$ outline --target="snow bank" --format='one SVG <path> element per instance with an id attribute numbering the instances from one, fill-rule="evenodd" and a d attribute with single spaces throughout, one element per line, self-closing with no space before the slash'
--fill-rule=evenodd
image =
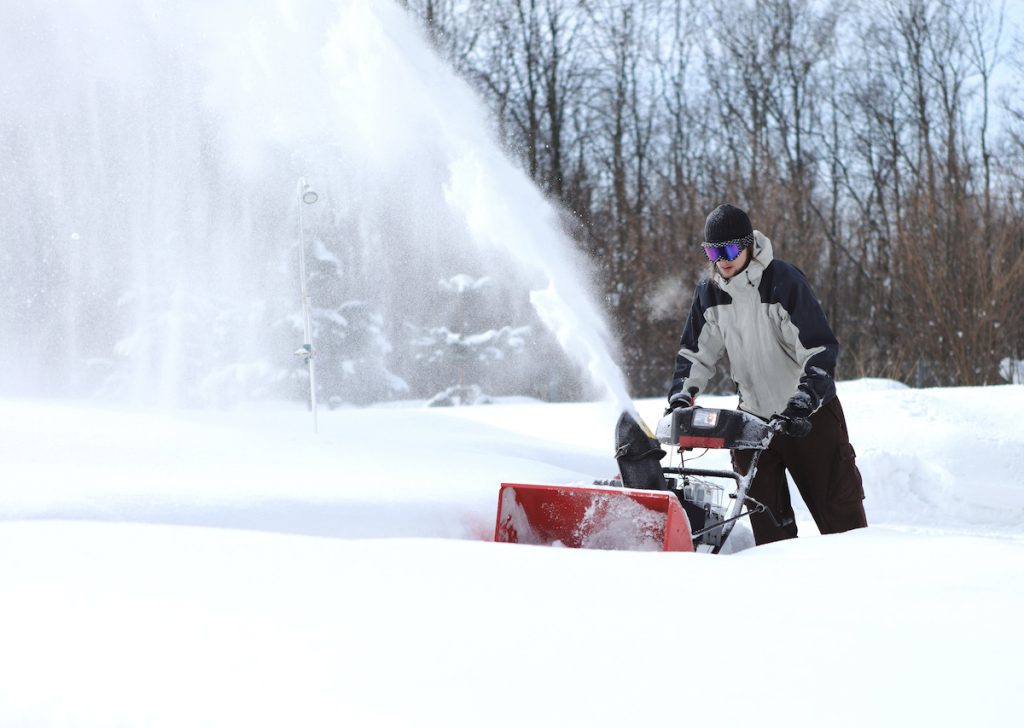
<path id="1" fill-rule="evenodd" d="M 585 551 L 489 543 L 500 482 L 586 483 L 615 472 L 611 440 L 617 411 L 606 403 L 550 404 L 523 402 L 468 408 L 387 408 L 322 412 L 316 437 L 307 411 L 286 405 L 225 412 L 150 412 L 0 399 L 0 726 L 465 726 L 646 725 L 709 722 L 767 725 L 954 725 L 1014 722 L 1023 639 L 1013 627 L 1024 606 L 1024 438 L 1017 414 L 1024 408 L 1024 387 L 914 390 L 873 383 L 841 383 L 839 389 L 865 481 L 869 530 L 750 548 L 749 531 L 733 532 L 733 556 Z M 637 405 L 652 424 L 664 405 L 651 399 Z M 725 453 L 711 452 L 697 462 L 721 467 Z M 801 535 L 814 535 L 814 524 L 800 511 Z M 735 405 L 733 398 L 707 398 L 701 404 Z M 719 701 L 723 682 L 739 700 Z"/>
<path id="2" fill-rule="evenodd" d="M 339 540 L 194 528 L 85 523 L 0 523 L 0 725 L 92 726 L 498 726 L 731 724 L 736 725 L 997 725 L 1013 719 L 1023 637 L 1012 627 L 1024 604 L 1024 545 L 1018 540 L 913 535 L 880 528 L 840 536 L 773 545 L 732 557 L 587 551 L 443 540 Z M 741 697 L 720 701 L 722 685 Z"/>

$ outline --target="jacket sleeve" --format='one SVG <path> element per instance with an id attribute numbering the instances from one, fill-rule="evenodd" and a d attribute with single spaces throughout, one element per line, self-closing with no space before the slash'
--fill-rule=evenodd
<path id="1" fill-rule="evenodd" d="M 716 371 L 716 366 L 723 353 L 724 345 L 718 325 L 706 319 L 707 299 L 700 294 L 706 289 L 706 284 L 701 284 L 695 292 L 689 315 L 685 325 L 676 357 L 673 380 L 668 396 L 670 401 L 675 394 L 694 388 L 702 392 Z"/>
<path id="2" fill-rule="evenodd" d="M 819 302 L 807 280 L 798 269 L 793 268 L 793 274 L 788 289 L 782 299 L 783 306 L 789 317 L 789 326 L 783 325 L 783 332 L 796 354 L 797 362 L 803 369 L 795 396 L 813 412 L 832 399 L 835 395 L 834 373 L 838 354 L 838 343 L 830 327 Z"/>

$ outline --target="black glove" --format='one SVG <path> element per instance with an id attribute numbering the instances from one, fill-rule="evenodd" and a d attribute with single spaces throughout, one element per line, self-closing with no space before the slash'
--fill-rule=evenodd
<path id="1" fill-rule="evenodd" d="M 788 402 L 782 413 L 771 418 L 782 420 L 780 429 L 784 434 L 797 438 L 807 437 L 813 427 L 809 419 L 814 409 L 810 395 L 801 389 Z"/>
<path id="2" fill-rule="evenodd" d="M 785 419 L 792 419 L 801 418 L 806 419 L 810 417 L 815 408 L 810 395 L 803 390 L 799 390 L 793 397 L 789 399 L 785 408 L 781 413 L 781 417 Z"/>
<path id="3" fill-rule="evenodd" d="M 797 417 L 789 418 L 780 415 L 776 415 L 771 419 L 777 419 L 781 421 L 780 430 L 783 433 L 791 437 L 798 438 L 806 437 L 810 432 L 812 428 L 812 424 L 809 419 Z"/>
<path id="4" fill-rule="evenodd" d="M 695 396 L 699 390 L 693 386 L 686 392 L 678 392 L 670 397 L 668 406 L 663 415 L 668 415 L 677 409 L 684 408 L 689 408 L 694 406 Z"/>

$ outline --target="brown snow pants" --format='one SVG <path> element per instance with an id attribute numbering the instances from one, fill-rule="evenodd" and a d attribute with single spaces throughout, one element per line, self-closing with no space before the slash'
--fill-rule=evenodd
<path id="1" fill-rule="evenodd" d="M 780 433 L 773 440 L 758 462 L 756 475 L 748 493 L 754 499 L 768 507 L 782 525 L 778 527 L 766 513 L 754 514 L 750 519 L 755 541 L 759 545 L 798 536 L 786 475 L 787 469 L 821 534 L 833 534 L 867 526 L 863 504 L 864 494 L 861 475 L 856 465 L 854 447 L 850 444 L 844 414 L 838 398 L 834 398 L 811 416 L 812 429 L 806 438 L 793 438 Z M 733 450 L 732 457 L 734 469 L 741 474 L 747 473 L 754 450 Z"/>

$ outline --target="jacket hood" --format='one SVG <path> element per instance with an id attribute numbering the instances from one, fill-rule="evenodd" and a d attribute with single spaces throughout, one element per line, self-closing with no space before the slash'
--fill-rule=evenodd
<path id="1" fill-rule="evenodd" d="M 765 235 L 757 230 L 753 231 L 754 242 L 752 248 L 752 258 L 744 270 L 729 279 L 723 278 L 716 268 L 714 275 L 714 283 L 725 291 L 737 281 L 741 281 L 750 286 L 756 288 L 759 284 L 764 271 L 774 258 L 772 242 Z"/>

